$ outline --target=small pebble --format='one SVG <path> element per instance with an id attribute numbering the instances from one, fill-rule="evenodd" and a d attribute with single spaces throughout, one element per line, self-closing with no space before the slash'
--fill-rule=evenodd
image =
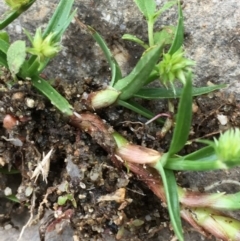
<path id="1" fill-rule="evenodd" d="M 228 117 L 226 115 L 220 114 L 216 116 L 218 117 L 217 118 L 221 125 L 226 125 L 228 122 Z"/>
<path id="2" fill-rule="evenodd" d="M 17 119 L 13 116 L 9 114 L 8 114 L 4 117 L 3 122 L 3 127 L 7 129 L 8 130 L 10 130 L 14 128 L 18 123 Z"/>
<path id="3" fill-rule="evenodd" d="M 27 107 L 32 108 L 36 107 L 35 106 L 35 101 L 34 100 L 30 98 L 27 98 L 25 99 Z"/>
<path id="4" fill-rule="evenodd" d="M 145 218 L 146 221 L 151 221 L 152 219 L 150 215 L 146 215 Z"/>
<path id="5" fill-rule="evenodd" d="M 10 230 L 12 227 L 12 225 L 10 224 L 6 224 L 4 227 L 5 230 Z"/>
<path id="6" fill-rule="evenodd" d="M 82 182 L 79 183 L 79 184 L 82 189 L 86 189 L 86 184 Z"/>
<path id="7" fill-rule="evenodd" d="M 7 196 L 12 195 L 12 191 L 11 188 L 7 187 L 6 187 L 4 191 L 5 196 Z"/>

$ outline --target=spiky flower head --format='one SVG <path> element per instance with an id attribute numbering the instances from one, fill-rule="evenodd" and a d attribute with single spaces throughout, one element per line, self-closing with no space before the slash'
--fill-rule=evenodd
<path id="1" fill-rule="evenodd" d="M 234 128 L 228 130 L 222 134 L 220 136 L 218 140 L 214 138 L 214 141 L 213 146 L 215 150 L 217 156 L 220 161 L 226 165 L 226 167 L 230 167 L 236 165 L 240 163 L 240 131 L 238 128 Z"/>
<path id="2" fill-rule="evenodd" d="M 55 33 L 51 33 L 45 38 L 43 38 L 41 30 L 41 28 L 38 28 L 36 31 L 34 38 L 31 37 L 29 33 L 25 30 L 26 33 L 28 37 L 31 42 L 33 47 L 32 48 L 28 48 L 27 51 L 33 55 L 37 55 L 38 57 L 39 62 L 45 59 L 46 58 L 51 58 L 55 56 L 61 49 L 61 46 L 59 42 L 55 42 L 54 37 L 55 39 L 56 34 Z"/>
<path id="3" fill-rule="evenodd" d="M 166 86 L 171 85 L 174 89 L 173 82 L 178 79 L 179 80 L 184 84 L 185 84 L 186 80 L 185 74 L 193 69 L 191 67 L 195 65 L 195 62 L 189 59 L 185 58 L 184 57 L 184 53 L 181 47 L 179 50 L 178 50 L 173 54 L 172 55 L 168 53 L 164 54 L 163 55 L 163 59 L 159 64 L 158 66 L 160 78 L 161 82 Z"/>
<path id="4" fill-rule="evenodd" d="M 14 10 L 18 9 L 27 4 L 31 1 L 29 0 L 5 0 L 5 3 L 13 10 Z"/>

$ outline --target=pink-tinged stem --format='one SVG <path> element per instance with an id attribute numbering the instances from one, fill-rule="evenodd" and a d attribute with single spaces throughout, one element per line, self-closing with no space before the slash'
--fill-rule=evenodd
<path id="1" fill-rule="evenodd" d="M 224 195 L 223 193 L 217 194 L 208 194 L 188 191 L 179 187 L 178 189 L 179 195 L 179 199 L 182 205 L 181 216 L 196 229 L 196 230 L 204 235 L 210 233 L 219 238 L 226 241 L 240 241 L 240 222 L 232 218 L 225 216 L 221 213 L 207 207 L 214 207 L 214 203 L 222 196 Z M 119 169 L 124 165 L 149 187 L 159 199 L 166 203 L 166 199 L 163 184 L 161 178 L 154 168 L 131 162 L 127 162 L 119 159 L 115 152 L 117 148 L 113 135 L 114 132 L 112 128 L 105 124 L 98 116 L 91 113 L 83 113 L 80 117 L 76 116 L 71 116 L 69 122 L 72 125 L 90 134 L 97 143 L 110 154 L 113 162 Z"/>

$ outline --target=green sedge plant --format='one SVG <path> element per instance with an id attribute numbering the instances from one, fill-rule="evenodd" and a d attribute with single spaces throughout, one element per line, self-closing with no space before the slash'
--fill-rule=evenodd
<path id="1" fill-rule="evenodd" d="M 151 174 L 151 168 L 156 169 L 159 174 L 152 183 L 146 182 L 150 189 L 167 204 L 172 225 L 175 233 L 179 240 L 184 240 L 180 216 L 184 218 L 198 230 L 205 230 L 224 240 L 239 240 L 240 221 L 225 216 L 218 210 L 236 210 L 240 208 L 240 202 L 236 202 L 240 194 L 227 194 L 223 193 L 201 194 L 185 190 L 178 186 L 174 174 L 173 170 L 191 170 L 195 171 L 225 169 L 239 165 L 240 153 L 238 146 L 240 135 L 239 129 L 230 130 L 222 134 L 218 140 L 210 141 L 201 140 L 207 145 L 203 148 L 186 156 L 179 156 L 178 152 L 186 145 L 191 124 L 192 112 L 192 100 L 193 96 L 205 94 L 225 86 L 222 85 L 208 87 L 192 88 L 192 71 L 193 61 L 184 57 L 183 44 L 183 36 L 184 30 L 182 9 L 179 1 L 169 1 L 158 10 L 154 0 L 134 0 L 137 6 L 144 16 L 147 22 L 148 34 L 148 44 L 137 37 L 132 35 L 124 35 L 123 38 L 140 44 L 143 48 L 143 55 L 133 69 L 127 76 L 123 77 L 120 68 L 100 34 L 91 27 L 80 24 L 87 29 L 102 49 L 111 68 L 111 79 L 107 88 L 98 92 L 90 93 L 86 102 L 93 110 L 115 104 L 123 106 L 148 118 L 156 116 L 146 108 L 136 103 L 132 98 L 153 99 L 168 99 L 179 98 L 179 101 L 172 138 L 169 149 L 163 153 L 130 143 L 118 133 L 107 131 L 102 120 L 93 114 L 75 113 L 70 103 L 54 89 L 48 81 L 41 79 L 40 74 L 49 62 L 61 49 L 60 39 L 73 18 L 76 11 L 71 12 L 73 1 L 60 0 L 59 4 L 45 30 L 37 29 L 34 36 L 25 31 L 32 45 L 31 47 L 26 47 L 26 42 L 18 40 L 11 44 L 7 33 L 3 31 L 0 34 L 0 64 L 10 71 L 14 80 L 21 79 L 27 79 L 31 81 L 32 85 L 48 98 L 54 106 L 69 118 L 69 122 L 87 132 L 94 138 L 96 133 L 101 132 L 104 137 L 113 139 L 115 143 L 115 148 L 99 142 L 109 153 L 115 161 L 119 160 L 130 170 L 137 174 L 141 173 L 147 177 Z M 174 5 L 178 7 L 178 22 L 176 27 L 168 26 L 159 31 L 155 31 L 155 23 L 162 13 Z M 12 15 L 7 16 L 0 24 L 0 30 L 4 28 L 29 7 L 35 1 L 5 1 L 12 9 Z M 164 87 L 151 88 L 147 85 L 158 80 Z M 177 88 L 174 84 L 177 79 L 182 83 L 182 88 Z M 210 230 L 206 222 L 216 226 L 216 230 Z M 142 164 L 147 165 L 150 169 L 143 169 Z M 67 200 L 73 200 L 69 195 L 63 203 Z M 225 231 L 221 232 L 224 226 Z"/>

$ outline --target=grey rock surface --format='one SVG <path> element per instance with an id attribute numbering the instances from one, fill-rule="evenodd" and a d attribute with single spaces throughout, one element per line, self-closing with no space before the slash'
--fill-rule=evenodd
<path id="1" fill-rule="evenodd" d="M 229 91 L 233 92 L 240 98 L 240 0 L 204 0 L 200 1 L 192 0 L 184 0 L 185 31 L 186 35 L 185 42 L 185 48 L 188 56 L 197 62 L 195 73 L 195 85 L 200 86 L 204 86 L 209 80 L 213 83 L 225 83 L 229 84 Z M 120 59 L 122 67 L 126 73 L 130 70 L 140 53 L 139 48 L 131 44 L 123 42 L 120 38 L 125 33 L 131 33 L 146 39 L 146 25 L 138 11 L 132 0 L 76 0 L 75 5 L 78 9 L 78 18 L 98 30 L 105 38 L 113 51 L 122 51 L 124 57 Z M 52 63 L 46 72 L 49 78 L 59 78 L 68 81 L 80 81 L 84 78 L 93 77 L 95 82 L 104 84 L 109 80 L 110 72 L 102 54 L 98 47 L 91 38 L 80 29 L 74 21 L 67 31 L 62 41 L 64 49 Z M 57 1 L 38 0 L 29 10 L 12 24 L 8 28 L 13 39 L 26 38 L 23 32 L 23 28 L 25 28 L 33 33 L 37 25 L 43 27 L 56 6 Z M 200 173 L 188 174 L 189 181 L 194 186 L 208 185 L 209 180 L 218 179 L 222 172 L 208 174 L 211 179 Z M 172 9 L 164 14 L 158 23 L 159 25 L 172 24 L 176 22 L 176 9 Z M 16 240 L 20 231 L 13 228 L 9 230 L 0 229 L 0 240 Z M 37 227 L 29 229 L 22 240 L 38 240 L 37 235 Z M 237 176 L 239 170 L 232 170 L 227 175 L 228 177 Z M 0 15 L 5 11 L 3 1 L 0 1 Z M 163 1 L 158 0 L 157 2 L 160 6 Z M 71 240 L 67 238 L 61 237 L 61 240 Z M 50 237 L 47 241 L 57 240 Z M 193 240 L 189 234 L 189 240 Z M 200 236 L 197 240 L 201 240 Z"/>
<path id="2" fill-rule="evenodd" d="M 195 85 L 204 85 L 209 81 L 216 83 L 228 83 L 236 93 L 240 76 L 240 34 L 239 30 L 240 24 L 240 2 L 236 0 L 223 1 L 219 0 L 202 1 L 186 0 L 184 4 L 185 31 L 186 35 L 185 42 L 185 46 L 188 56 L 197 62 L 195 73 Z M 146 25 L 133 2 L 125 0 L 121 1 L 110 1 L 106 0 L 94 1 L 87 0 L 83 1 L 75 0 L 75 6 L 78 10 L 78 18 L 84 22 L 94 27 L 106 39 L 113 50 L 120 43 L 122 48 L 131 55 L 132 58 L 138 57 L 138 48 L 130 44 L 127 44 L 120 39 L 123 33 L 131 33 L 146 39 Z M 57 59 L 53 61 L 50 73 L 52 77 L 59 77 L 71 81 L 79 81 L 84 77 L 97 73 L 104 59 L 97 46 L 91 38 L 81 31 L 75 22 L 73 23 L 63 38 L 64 49 Z M 33 32 L 36 26 L 44 26 L 55 7 L 58 1 L 51 1 L 39 0 L 23 15 L 8 27 L 14 39 L 17 38 L 24 38 L 23 27 Z M 167 24 L 174 24 L 176 21 L 176 9 L 172 9 L 164 13 L 158 22 L 159 26 Z M 0 14 L 5 10 L 2 0 L 0 3 Z M 159 6 L 165 1 L 157 1 Z M 107 79 L 100 79 L 99 81 L 103 82 Z M 131 62 L 127 64 L 131 69 Z M 126 58 L 124 61 L 130 60 Z M 136 52 L 135 56 L 132 54 Z"/>

